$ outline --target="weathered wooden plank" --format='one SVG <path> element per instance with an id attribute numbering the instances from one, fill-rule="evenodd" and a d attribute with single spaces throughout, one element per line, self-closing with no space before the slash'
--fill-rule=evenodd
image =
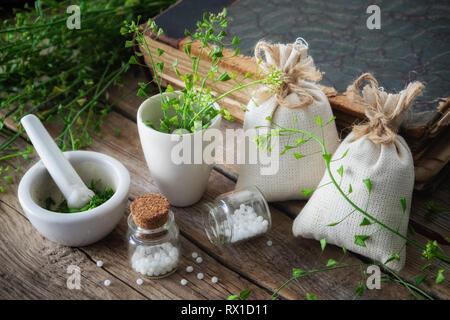
<path id="1" fill-rule="evenodd" d="M 78 249 L 61 246 L 45 239 L 37 233 L 25 218 L 4 202 L 3 195 L 0 204 L 0 258 L 1 262 L 0 273 L 0 299 L 142 299 L 146 297 L 128 285 L 118 280 L 104 269 L 98 268 L 88 256 Z M 81 269 L 80 290 L 68 289 L 66 283 L 69 276 L 66 269 L 73 264 Z M 112 283 L 108 288 L 103 285 L 104 279 L 110 279 Z"/>
<path id="2" fill-rule="evenodd" d="M 92 148 L 98 151 L 117 156 L 124 162 L 135 178 L 133 182 L 132 195 L 138 195 L 148 191 L 149 187 L 154 192 L 158 191 L 156 187 L 149 184 L 151 180 L 141 153 L 135 123 L 125 119 L 114 112 L 105 123 L 104 131 L 105 135 L 105 140 L 95 139 Z M 317 256 L 321 255 L 316 241 L 302 239 L 295 239 L 289 235 L 293 239 L 286 240 L 286 233 L 290 231 L 292 220 L 277 210 L 273 210 L 274 217 L 281 217 L 283 228 L 276 231 L 272 230 L 281 241 L 289 259 L 281 264 L 277 263 L 271 271 L 273 259 L 254 257 L 258 263 L 266 264 L 267 269 L 271 270 L 270 274 L 265 273 L 256 275 L 252 274 L 256 268 L 247 268 L 243 262 L 235 259 L 236 254 L 225 254 L 222 258 L 223 263 L 251 279 L 260 279 L 258 283 L 272 290 L 277 287 L 274 283 L 282 283 L 289 275 L 291 267 L 299 267 L 305 269 L 317 267 L 310 252 L 304 252 L 306 247 L 315 247 Z M 310 283 L 314 292 L 320 292 L 319 296 L 331 298 L 350 298 L 354 292 L 349 282 L 354 284 L 356 280 L 344 271 L 335 271 L 333 279 L 323 278 L 321 282 L 314 281 Z M 185 234 L 190 239 L 196 241 L 199 246 L 203 246 L 211 254 L 216 250 L 208 242 L 205 247 L 206 238 L 204 238 L 200 220 L 201 202 L 194 207 L 187 209 L 176 209 L 185 213 L 177 215 L 181 220 L 182 230 L 189 230 Z M 234 183 L 223 176 L 213 172 L 210 183 L 210 188 L 206 193 L 204 201 L 210 199 L 216 195 L 234 188 Z M 338 296 L 328 295 L 328 286 L 337 277 L 343 285 L 348 284 L 346 291 L 342 288 Z M 282 292 L 288 298 L 295 298 L 302 297 L 303 293 L 296 289 L 292 292 Z M 120 127 L 123 133 L 121 137 L 113 136 L 115 127 Z M 215 179 L 219 179 L 219 190 L 215 192 L 211 191 Z M 244 249 L 260 253 L 263 244 L 259 242 L 259 247 Z M 386 294 L 391 294 L 390 290 L 382 293 L 379 297 L 386 298 Z M 329 247 L 335 250 L 334 255 L 341 251 L 335 247 Z M 306 241 L 304 246 L 298 245 L 299 241 Z M 357 257 L 351 256 L 357 263 L 361 262 Z M 142 175 L 149 177 L 143 181 L 140 181 Z M 298 259 L 303 256 L 307 256 L 309 260 Z M 273 279 L 269 278 L 273 273 L 277 275 Z M 333 255 L 333 251 L 326 254 Z M 338 273 L 346 275 L 341 277 Z M 198 213 L 193 215 L 193 210 Z M 420 270 L 417 267 L 414 271 Z M 245 245 L 254 245 L 250 243 Z"/>
<path id="3" fill-rule="evenodd" d="M 126 238 L 127 225 L 126 221 L 129 211 L 124 213 L 124 217 L 116 228 L 108 237 L 93 245 L 77 249 L 73 249 L 57 245 L 39 235 L 37 231 L 33 229 L 30 223 L 26 219 L 21 223 L 27 225 L 28 233 L 33 233 L 34 237 L 39 238 L 39 242 L 43 242 L 48 246 L 55 246 L 62 250 L 74 251 L 78 252 L 91 260 L 91 268 L 100 269 L 95 266 L 95 261 L 100 260 L 104 262 L 103 270 L 110 274 L 109 278 L 112 282 L 111 289 L 114 283 L 124 283 L 136 290 L 136 294 L 140 293 L 142 298 L 157 299 L 224 299 L 230 295 L 248 288 L 252 289 L 255 299 L 265 299 L 269 293 L 219 263 L 214 258 L 181 235 L 182 254 L 179 270 L 170 277 L 158 280 L 150 280 L 132 270 L 128 263 L 128 258 Z M 20 205 L 16 196 L 18 183 L 16 178 L 14 184 L 8 186 L 8 192 L 2 195 L 1 201 L 18 212 L 22 212 Z M 196 264 L 190 254 L 195 251 L 204 259 L 202 264 Z M 127 295 L 125 290 L 123 295 L 116 297 L 112 296 L 109 298 L 134 299 L 133 295 Z M 195 273 L 188 274 L 184 269 L 189 265 L 194 266 Z M 219 276 L 220 282 L 214 285 L 210 280 L 212 276 Z M 205 274 L 204 280 L 197 280 L 196 275 L 199 271 Z M 180 281 L 184 277 L 190 282 L 187 286 L 181 286 Z M 140 277 L 146 281 L 140 286 L 136 284 L 136 280 Z M 32 164 L 30 163 L 22 166 L 22 172 L 26 171 Z M 25 141 L 20 140 L 22 147 L 26 146 Z M 108 153 L 112 156 L 117 156 L 115 151 Z M 104 278 L 98 282 L 102 285 Z M 61 271 L 57 274 L 61 277 Z M 8 289 L 6 283 L 4 289 Z M 48 257 L 44 254 L 43 259 Z M 13 169 L 15 164 L 11 163 Z M 28 266 L 27 262 L 22 264 Z M 28 267 L 33 268 L 33 264 Z"/>
<path id="4" fill-rule="evenodd" d="M 202 228 L 201 213 L 203 209 L 203 203 L 210 200 L 221 193 L 234 189 L 234 182 L 218 173 L 213 171 L 210 179 L 208 188 L 202 201 L 189 208 L 173 208 L 181 229 L 184 235 L 206 250 L 210 254 L 218 259 L 224 264 L 260 285 L 274 291 L 289 276 L 293 267 L 308 269 L 323 265 L 327 259 L 320 254 L 320 247 L 316 241 L 301 239 L 295 239 L 290 232 L 292 220 L 284 214 L 273 208 L 272 213 L 275 228 L 267 236 L 274 241 L 275 245 L 269 249 L 265 244 L 265 238 L 247 242 L 228 250 L 219 251 L 209 243 L 205 236 Z M 102 142 L 95 140 L 92 147 L 96 150 L 114 155 L 123 161 L 133 176 L 132 183 L 131 195 L 136 196 L 146 192 L 158 192 L 152 181 L 141 152 L 136 130 L 135 123 L 113 113 L 105 124 L 105 138 Z M 324 274 L 322 278 L 310 278 L 305 280 L 305 288 L 315 293 L 322 298 L 353 298 L 354 288 L 359 280 L 358 276 L 360 271 L 348 270 L 341 270 L 328 275 Z M 382 292 L 371 291 L 369 296 L 375 298 L 408 298 L 404 291 L 398 288 Z M 304 293 L 296 287 L 283 292 L 283 298 L 304 298 Z M 330 247 L 327 257 L 338 258 L 341 252 L 339 248 Z M 112 128 L 119 126 L 122 128 L 122 137 L 117 137 L 107 132 L 113 132 Z M 330 293 L 330 284 L 340 284 L 340 289 Z M 351 256 L 347 258 L 349 263 L 360 263 L 360 259 Z"/>

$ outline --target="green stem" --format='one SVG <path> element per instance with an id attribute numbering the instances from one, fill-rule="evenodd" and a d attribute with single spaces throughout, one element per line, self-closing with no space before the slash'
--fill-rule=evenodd
<path id="1" fill-rule="evenodd" d="M 292 277 L 285 282 L 272 294 L 271 299 L 275 298 L 281 290 L 291 282 L 296 279 L 306 276 L 321 272 L 351 267 L 358 267 L 366 265 L 367 264 L 362 263 L 360 264 L 352 264 L 338 265 L 330 267 L 326 267 L 324 268 L 307 271 L 300 275 L 295 277 Z"/>
<path id="2" fill-rule="evenodd" d="M 414 246 L 419 249 L 424 250 L 426 248 L 417 242 L 403 235 L 380 221 L 355 204 L 345 193 L 340 187 L 333 175 L 331 169 L 330 164 L 330 160 L 326 160 L 326 168 L 329 176 L 335 186 L 344 199 L 356 210 L 374 222 L 398 236 Z M 301 133 L 306 135 L 312 138 L 317 141 L 320 145 L 322 149 L 324 156 L 327 152 L 324 142 L 319 138 L 313 134 L 302 130 L 294 129 L 281 129 L 280 132 L 288 132 Z M 450 264 L 450 257 L 439 254 L 436 257 L 445 262 Z"/>
<path id="3" fill-rule="evenodd" d="M 2 161 L 15 157 L 20 156 L 31 153 L 32 151 L 33 150 L 28 150 L 26 151 L 25 151 L 13 154 L 8 155 L 1 157 L 0 156 L 0 161 Z"/>

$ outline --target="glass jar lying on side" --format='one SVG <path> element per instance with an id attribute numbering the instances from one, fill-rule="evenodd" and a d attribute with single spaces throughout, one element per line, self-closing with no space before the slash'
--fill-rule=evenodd
<path id="1" fill-rule="evenodd" d="M 214 244 L 219 246 L 230 243 L 234 243 L 245 240 L 265 234 L 271 228 L 271 216 L 269 207 L 261 192 L 255 185 L 244 189 L 235 190 L 221 195 L 211 202 L 205 203 L 206 209 L 204 212 L 204 226 L 207 237 Z"/>
<path id="2" fill-rule="evenodd" d="M 165 277 L 175 272 L 177 269 L 180 256 L 179 233 L 178 227 L 175 221 L 173 212 L 169 208 L 169 203 L 165 204 L 164 200 L 167 201 L 164 197 L 154 194 L 149 194 L 137 198 L 131 205 L 131 213 L 128 218 L 128 243 L 130 264 L 133 270 L 154 279 Z M 163 205 L 154 205 L 156 202 L 163 202 Z"/>

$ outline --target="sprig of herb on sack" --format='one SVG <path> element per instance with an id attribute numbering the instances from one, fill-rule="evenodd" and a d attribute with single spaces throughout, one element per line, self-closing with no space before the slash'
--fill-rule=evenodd
<path id="1" fill-rule="evenodd" d="M 37 0 L 33 9 L 26 3 L 24 8 L 16 11 L 13 19 L 3 19 L 0 24 L 0 96 L 2 100 L 0 104 L 0 167 L 3 160 L 25 155 L 27 151 L 17 150 L 13 143 L 24 133 L 19 123 L 22 117 L 31 113 L 35 114 L 44 122 L 55 122 L 54 126 L 59 129 L 57 141 L 61 149 L 79 149 L 91 144 L 93 133 L 98 133 L 106 115 L 110 112 L 111 107 L 106 98 L 107 89 L 118 82 L 129 66 L 128 61 L 130 49 L 123 46 L 124 39 L 119 32 L 123 19 L 131 20 L 137 17 L 137 13 L 153 16 L 174 2 L 174 0 L 161 0 L 148 2 L 143 0 L 120 0 L 76 1 L 80 9 L 80 29 L 68 29 L 67 22 L 71 14 L 66 12 L 67 8 L 75 3 L 68 1 Z"/>
<path id="2" fill-rule="evenodd" d="M 267 119 L 272 125 L 269 129 L 268 133 L 262 134 L 256 137 L 256 142 L 259 148 L 270 150 L 274 137 L 283 136 L 294 136 L 299 134 L 303 137 L 295 140 L 296 144 L 293 146 L 287 146 L 286 149 L 293 149 L 309 141 L 314 140 L 320 145 L 322 156 L 326 164 L 326 171 L 331 180 L 327 185 L 331 182 L 345 200 L 350 204 L 353 209 L 348 215 L 358 212 L 364 216 L 360 226 L 375 224 L 393 233 L 397 236 L 405 240 L 405 244 L 408 243 L 421 250 L 423 259 L 428 261 L 436 259 L 447 264 L 450 263 L 450 257 L 444 253 L 436 241 L 429 240 L 425 246 L 403 235 L 394 228 L 383 223 L 367 212 L 367 207 L 364 209 L 355 204 L 350 198 L 352 191 L 352 184 L 349 185 L 348 191 L 344 191 L 340 183 L 332 171 L 330 165 L 332 161 L 339 161 L 347 155 L 347 152 L 339 159 L 332 160 L 332 155 L 328 153 L 325 144 L 324 139 L 312 133 L 297 129 L 290 129 L 281 127 L 275 123 L 269 116 Z M 355 244 L 365 247 L 366 245 L 365 241 L 369 239 L 371 235 L 363 234 L 355 235 Z M 324 123 L 320 117 L 316 117 L 315 119 L 322 132 L 324 127 L 336 119 L 334 118 Z M 359 183 L 365 184 L 369 194 L 369 201 L 371 192 L 373 187 L 370 179 L 365 179 Z M 444 271 L 447 269 L 439 269 L 435 282 L 438 284 L 442 282 L 444 278 Z M 382 266 L 387 270 L 386 264 L 392 260 L 399 258 L 399 253 L 394 253 Z M 406 200 L 403 198 L 399 200 L 399 206 L 404 213 L 406 209 Z M 302 190 L 303 194 L 307 195 L 324 186 L 320 186 L 313 190 Z M 337 171 L 337 173 L 341 179 L 345 169 L 341 166 Z M 296 158 L 301 159 L 309 155 L 298 154 L 294 153 Z M 416 283 L 420 284 L 424 280 L 423 276 L 418 276 Z M 342 220 L 328 225 L 333 226 L 339 224 Z M 428 268 L 426 264 L 424 270 Z M 348 217 L 347 215 L 344 220 Z"/>
<path id="3" fill-rule="evenodd" d="M 151 123 L 146 124 L 164 133 L 171 133 L 178 129 L 184 129 L 190 132 L 195 132 L 209 127 L 212 121 L 219 113 L 229 120 L 233 120 L 231 114 L 224 108 L 217 110 L 215 104 L 234 92 L 258 85 L 262 85 L 276 91 L 282 81 L 280 71 L 274 70 L 267 75 L 245 83 L 244 80 L 252 79 L 253 75 L 249 73 L 245 75 L 243 79 L 238 79 L 237 75 L 231 72 L 225 71 L 220 72 L 219 65 L 224 58 L 224 45 L 235 47 L 233 57 L 239 54 L 239 37 L 234 37 L 231 43 L 224 43 L 227 36 L 225 29 L 228 25 L 226 8 L 220 14 L 203 13 L 203 20 L 196 23 L 197 28 L 196 32 L 185 31 L 186 36 L 191 37 L 191 41 L 184 46 L 184 52 L 192 62 L 192 72 L 181 74 L 178 68 L 178 60 L 174 61 L 170 67 L 183 82 L 184 86 L 179 97 L 169 98 L 161 94 L 161 101 L 163 116 L 159 124 Z M 166 67 L 164 62 L 157 62 L 157 58 L 165 54 L 163 50 L 158 48 L 152 50 L 152 42 L 157 39 L 163 34 L 163 30 L 157 26 L 153 20 L 149 19 L 144 27 L 139 25 L 139 21 L 130 23 L 126 22 L 122 30 L 123 34 L 130 33 L 135 35 L 136 42 L 145 49 L 153 75 L 153 80 L 161 93 L 175 91 L 169 84 L 163 92 L 161 83 L 162 75 Z M 218 82 L 226 82 L 234 79 L 236 86 L 223 94 L 214 94 L 213 89 Z M 202 76 L 199 72 L 200 62 L 204 56 L 204 52 L 210 61 L 209 70 Z M 191 52 L 192 43 L 197 40 L 201 45 L 197 56 Z M 149 83 L 141 83 L 138 96 L 146 98 L 145 89 Z M 138 64 L 136 57 L 130 57 L 130 63 Z M 127 46 L 134 46 L 133 41 L 127 41 Z M 136 56 L 143 55 L 137 51 Z M 147 36 L 152 33 L 153 39 Z"/>

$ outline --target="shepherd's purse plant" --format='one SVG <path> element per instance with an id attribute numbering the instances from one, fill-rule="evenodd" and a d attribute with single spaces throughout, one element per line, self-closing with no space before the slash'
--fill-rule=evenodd
<path id="1" fill-rule="evenodd" d="M 268 75 L 262 76 L 260 72 L 256 74 L 247 73 L 243 78 L 239 79 L 236 73 L 225 71 L 220 72 L 219 68 L 221 61 L 238 55 L 240 50 L 237 46 L 241 41 L 235 35 L 230 42 L 226 42 L 227 34 L 225 30 L 228 25 L 226 8 L 218 14 L 204 13 L 202 21 L 196 23 L 197 28 L 195 32 L 185 31 L 186 36 L 190 37 L 191 41 L 184 46 L 184 52 L 192 62 L 192 71 L 183 75 L 178 69 L 178 60 L 176 59 L 170 67 L 183 82 L 184 86 L 179 96 L 169 98 L 164 92 L 174 92 L 173 86 L 169 85 L 164 90 L 162 86 L 162 75 L 167 67 L 163 62 L 157 62 L 157 57 L 164 55 L 164 50 L 157 48 L 156 52 L 151 50 L 152 42 L 160 37 L 164 33 L 151 18 L 144 26 L 139 25 L 139 21 L 130 23 L 126 22 L 121 31 L 125 34 L 134 34 L 137 44 L 143 48 L 148 55 L 150 67 L 153 74 L 153 81 L 161 94 L 161 105 L 163 116 L 159 123 L 145 123 L 150 127 L 165 133 L 171 133 L 181 129 L 185 132 L 195 132 L 209 127 L 212 121 L 219 113 L 229 120 L 233 120 L 231 114 L 224 108 L 216 109 L 214 104 L 236 91 L 259 85 L 265 86 L 272 90 L 276 91 L 282 81 L 280 71 L 272 70 Z M 227 92 L 216 94 L 212 90 L 218 82 L 226 82 L 233 81 L 235 86 Z M 210 61 L 209 70 L 202 76 L 199 71 L 200 60 L 206 56 Z M 144 98 L 148 97 L 145 91 L 150 82 L 141 84 L 137 95 Z M 194 41 L 198 41 L 200 45 L 199 54 L 192 54 L 191 49 Z M 224 46 L 234 47 L 234 53 L 230 56 L 224 57 Z M 130 59 L 130 64 L 140 64 L 134 55 Z M 127 41 L 126 46 L 134 46 L 134 41 Z M 138 57 L 142 56 L 140 52 L 135 52 Z M 152 33 L 152 38 L 147 36 Z"/>

